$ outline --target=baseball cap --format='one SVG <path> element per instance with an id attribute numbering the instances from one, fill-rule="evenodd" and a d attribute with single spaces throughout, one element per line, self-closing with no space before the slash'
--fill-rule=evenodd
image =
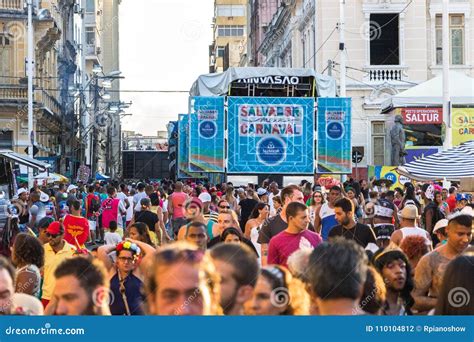
<path id="1" fill-rule="evenodd" d="M 381 200 L 378 200 L 375 206 L 375 216 L 377 216 L 387 218 L 392 218 L 395 208 L 394 204 L 389 201 L 384 199 L 379 199 Z"/>
<path id="2" fill-rule="evenodd" d="M 468 206 L 464 207 L 461 211 L 461 214 L 465 215 L 469 215 L 473 217 L 474 219 L 474 209 L 472 207 Z"/>
<path id="3" fill-rule="evenodd" d="M 186 201 L 184 205 L 185 209 L 186 208 L 194 204 L 194 205 L 200 207 L 198 208 L 202 209 L 203 205 L 202 201 L 198 198 L 194 197 L 193 198 Z"/>
<path id="4" fill-rule="evenodd" d="M 46 230 L 47 233 L 54 235 L 58 235 L 63 233 L 64 231 L 64 230 L 61 223 L 59 221 L 55 221 L 51 223 Z"/>
<path id="5" fill-rule="evenodd" d="M 67 191 L 68 192 L 69 192 L 78 188 L 76 185 L 71 184 L 71 185 L 68 186 Z"/>
<path id="6" fill-rule="evenodd" d="M 444 228 L 448 226 L 448 220 L 446 219 L 440 219 L 435 225 L 433 231 L 433 233 L 436 233 L 437 230 Z"/>
<path id="7" fill-rule="evenodd" d="M 200 194 L 198 198 L 202 203 L 210 202 L 211 200 L 211 195 L 209 193 L 205 192 L 204 192 Z"/>
<path id="8" fill-rule="evenodd" d="M 40 201 L 42 202 L 46 202 L 48 201 L 50 197 L 46 193 L 42 192 L 40 192 Z"/>
<path id="9" fill-rule="evenodd" d="M 21 194 L 26 193 L 29 191 L 23 188 L 20 188 L 17 193 L 18 196 L 23 195 Z"/>
<path id="10" fill-rule="evenodd" d="M 258 188 L 260 189 L 257 189 L 257 193 L 259 197 L 260 196 L 267 194 L 267 193 L 266 189 L 262 188 Z"/>
<path id="11" fill-rule="evenodd" d="M 246 191 L 242 188 L 238 188 L 237 191 L 239 193 L 243 193 Z"/>
<path id="12" fill-rule="evenodd" d="M 464 200 L 468 201 L 468 197 L 467 195 L 462 193 L 458 193 L 456 196 L 456 201 L 460 201 Z"/>
<path id="13" fill-rule="evenodd" d="M 418 208 L 414 205 L 406 205 L 401 212 L 400 215 L 401 218 L 414 220 L 418 218 Z"/>

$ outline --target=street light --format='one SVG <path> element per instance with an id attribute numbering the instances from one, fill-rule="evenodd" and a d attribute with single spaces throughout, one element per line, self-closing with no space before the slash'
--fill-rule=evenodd
<path id="1" fill-rule="evenodd" d="M 33 88 L 34 66 L 34 42 L 33 11 L 34 7 L 33 0 L 26 0 L 28 16 L 27 27 L 27 46 L 28 44 L 27 56 L 28 89 L 28 154 L 29 158 L 34 159 L 34 154 L 33 152 L 35 136 L 33 125 Z M 51 13 L 46 9 L 40 9 L 37 14 L 37 20 L 49 20 L 51 17 Z M 28 170 L 28 181 L 30 189 L 33 185 L 33 168 L 29 167 Z"/>

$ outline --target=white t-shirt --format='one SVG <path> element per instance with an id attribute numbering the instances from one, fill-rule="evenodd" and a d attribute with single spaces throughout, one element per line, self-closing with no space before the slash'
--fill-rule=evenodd
<path id="1" fill-rule="evenodd" d="M 162 211 L 163 213 L 168 212 L 168 199 L 167 199 L 163 202 L 163 206 Z"/>
<path id="2" fill-rule="evenodd" d="M 140 204 L 141 199 L 145 198 L 149 198 L 148 197 L 146 193 L 147 192 L 140 192 L 136 194 L 135 194 L 133 198 L 134 207 L 134 211 L 136 212 L 140 212 L 141 210 L 141 202 Z"/>
<path id="3" fill-rule="evenodd" d="M 128 200 L 130 204 L 127 210 L 126 217 L 126 221 L 131 221 L 133 216 L 134 209 L 133 202 L 133 196 L 128 196 Z"/>
<path id="4" fill-rule="evenodd" d="M 125 205 L 123 201 L 120 201 L 119 203 L 117 217 L 117 226 L 121 228 L 125 228 L 123 226 L 122 212 L 126 212 L 126 210 Z"/>
<path id="5" fill-rule="evenodd" d="M 106 232 L 104 236 L 105 244 L 108 245 L 116 245 L 122 241 L 122 239 L 118 233 L 116 232 Z"/>

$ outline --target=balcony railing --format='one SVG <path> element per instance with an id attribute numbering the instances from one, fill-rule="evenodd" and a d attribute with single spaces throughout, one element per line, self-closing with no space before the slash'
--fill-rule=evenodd
<path id="1" fill-rule="evenodd" d="M 24 6 L 24 0 L 0 0 L 0 9 L 3 10 L 23 10 Z"/>
<path id="2" fill-rule="evenodd" d="M 396 65 L 378 65 L 376 66 L 369 66 L 364 68 L 367 73 L 366 81 L 371 82 L 385 82 L 402 81 L 406 79 L 406 74 L 405 74 L 407 67 Z"/>
<path id="3" fill-rule="evenodd" d="M 9 100 L 27 100 L 27 86 L 16 85 L 4 84 L 0 84 L 0 100 L 4 100 L 2 101 Z"/>
<path id="4" fill-rule="evenodd" d="M 61 106 L 59 102 L 50 94 L 47 91 L 43 90 L 37 90 L 35 96 L 35 100 L 47 109 L 48 109 L 53 113 L 56 115 L 61 116 L 62 112 Z"/>

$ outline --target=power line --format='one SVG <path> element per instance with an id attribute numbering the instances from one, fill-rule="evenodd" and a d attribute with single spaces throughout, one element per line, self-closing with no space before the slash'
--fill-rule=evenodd
<path id="1" fill-rule="evenodd" d="M 398 18 L 398 16 L 394 16 L 394 17 L 383 25 L 379 27 L 376 27 L 374 31 L 379 31 L 388 25 L 393 21 Z M 414 0 L 410 0 L 410 2 L 396 15 L 399 15 L 406 11 L 410 5 L 411 5 Z M 356 32 L 345 30 L 344 30 L 345 32 L 353 34 L 360 34 L 360 32 Z M 377 33 L 378 35 L 378 32 Z"/>
<path id="2" fill-rule="evenodd" d="M 336 25 L 324 42 L 322 44 L 311 57 L 307 62 L 309 64 L 310 62 L 324 46 L 331 37 L 336 30 L 337 30 L 338 26 Z"/>

